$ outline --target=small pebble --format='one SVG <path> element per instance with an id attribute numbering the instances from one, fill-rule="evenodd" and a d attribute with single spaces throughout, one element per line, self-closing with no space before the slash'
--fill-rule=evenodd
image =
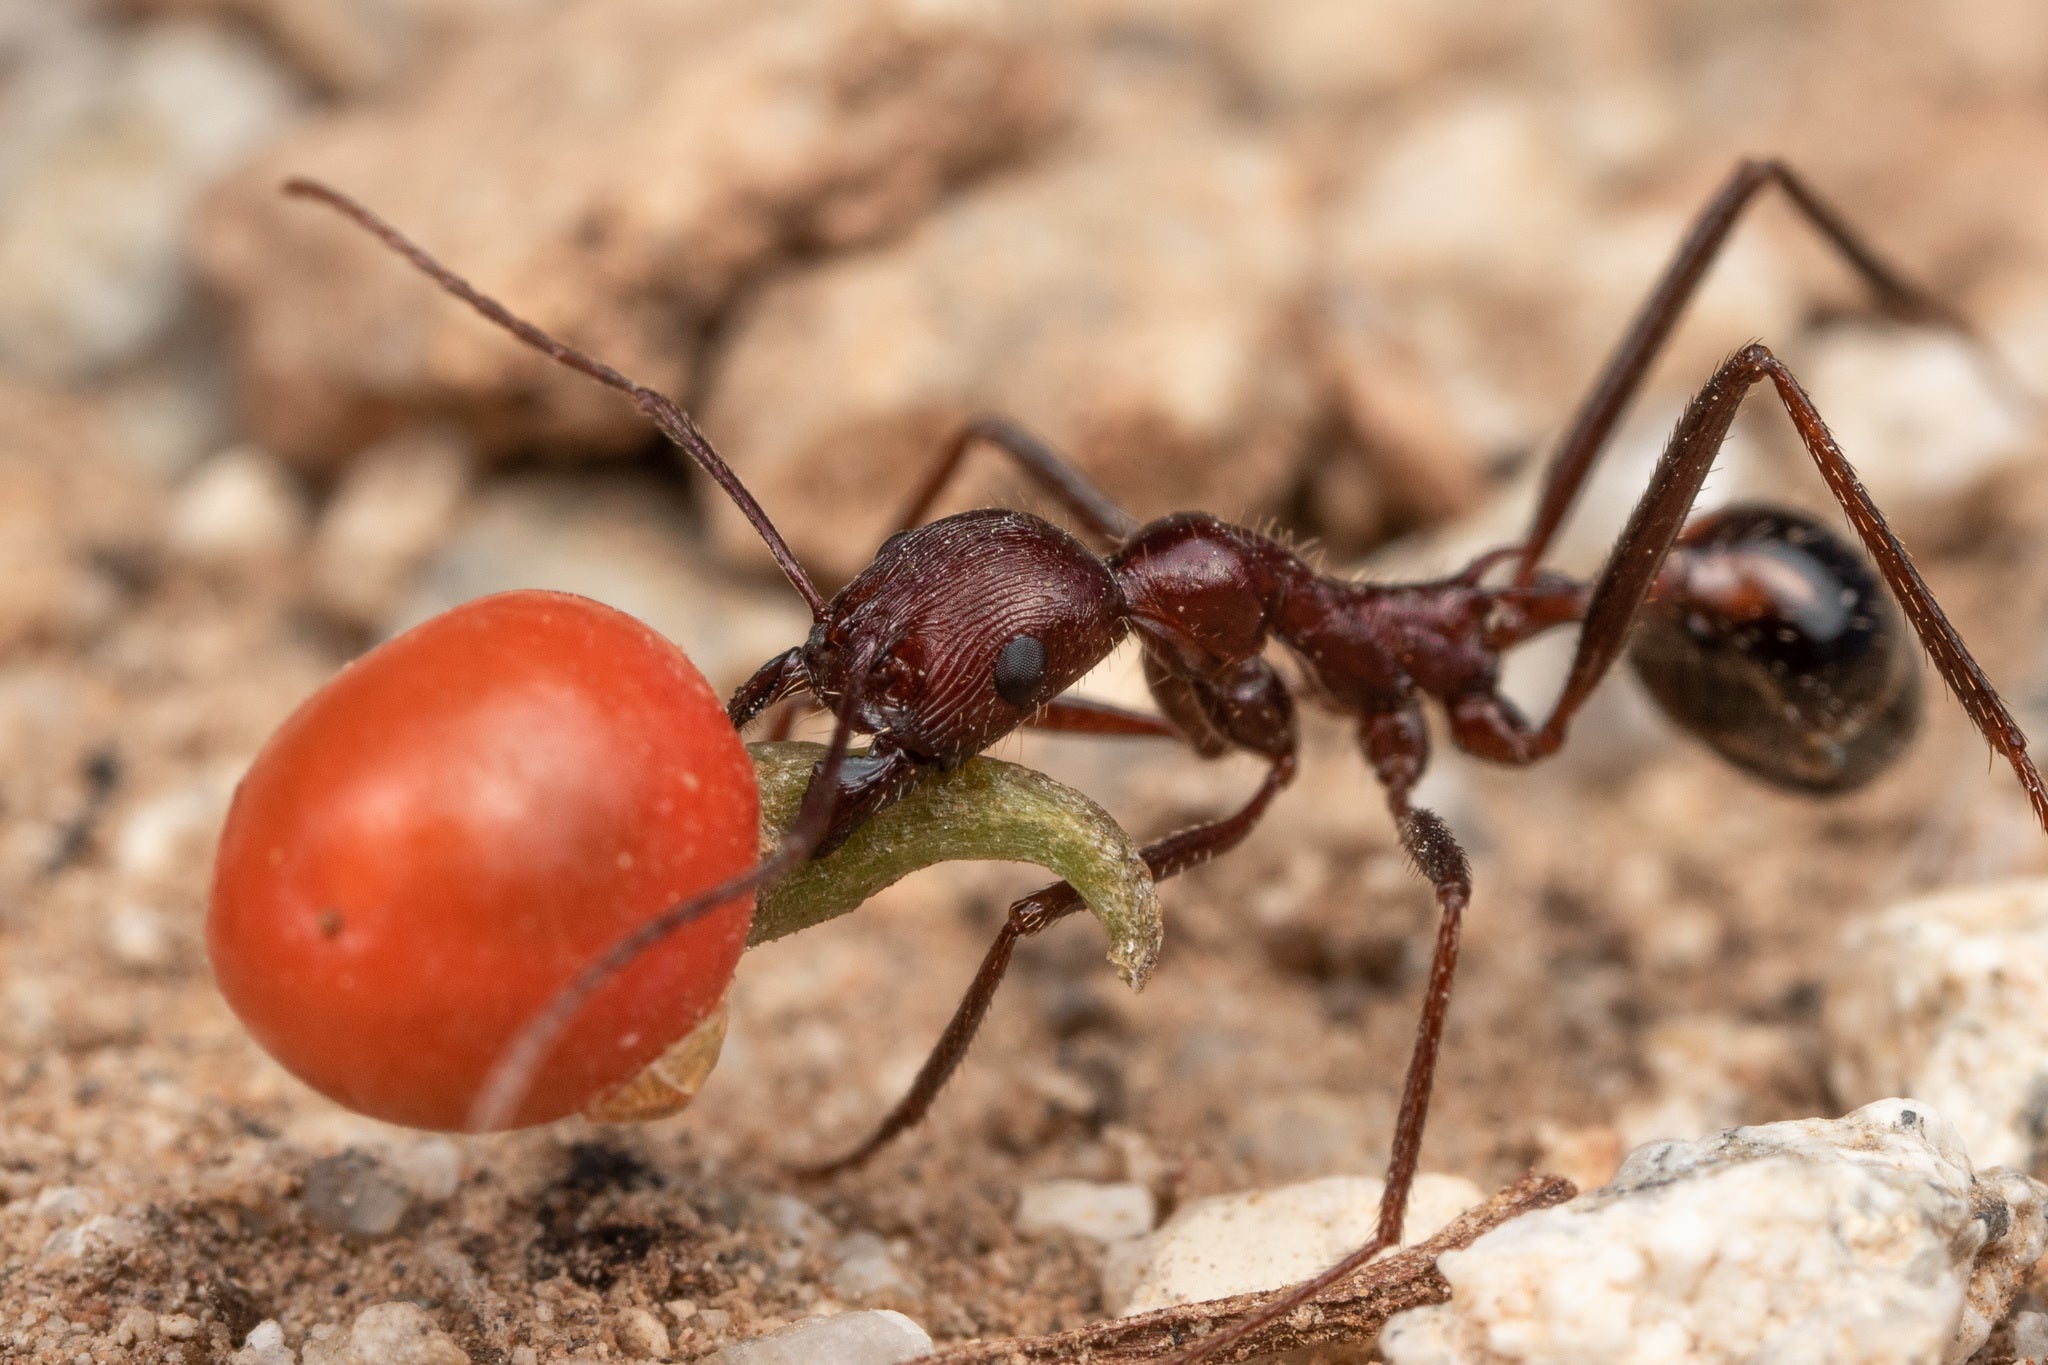
<path id="1" fill-rule="evenodd" d="M 445 534 L 467 489 L 470 453 L 464 443 L 448 433 L 424 432 L 395 437 L 358 454 L 349 464 L 313 538 L 312 588 L 323 606 L 344 619 L 363 625 L 373 624 L 393 608 L 415 572 Z"/>
<path id="2" fill-rule="evenodd" d="M 53 379 L 87 380 L 145 351 L 171 328 L 189 297 L 185 249 L 191 211 L 211 182 L 288 122 L 295 98 L 258 43 L 229 25 L 151 21 L 139 14 L 119 23 L 87 6 L 32 5 L 5 9 L 7 49 L 5 177 L 0 177 L 0 365 Z"/>
<path id="3" fill-rule="evenodd" d="M 2011 1322 L 2012 1342 L 2016 1354 L 2027 1360 L 2048 1359 L 2048 1313 L 2027 1311 L 2015 1314 Z"/>
<path id="4" fill-rule="evenodd" d="M 281 1326 L 276 1320 L 264 1320 L 248 1333 L 243 1347 L 230 1357 L 229 1365 L 299 1365 L 296 1353 L 285 1345 Z"/>
<path id="5" fill-rule="evenodd" d="M 901 1313 L 883 1310 L 850 1312 L 808 1319 L 767 1335 L 728 1345 L 710 1357 L 706 1365 L 900 1365 L 932 1352 L 932 1339 L 919 1325 Z"/>
<path id="6" fill-rule="evenodd" d="M 897 1264 L 884 1239 L 872 1232 L 857 1231 L 828 1244 L 824 1250 L 827 1258 L 835 1264 L 829 1276 L 833 1292 L 843 1299 L 858 1300 L 893 1291 L 910 1289 L 908 1278 Z"/>
<path id="7" fill-rule="evenodd" d="M 623 1309 L 614 1320 L 614 1333 L 621 1348 L 633 1357 L 660 1360 L 668 1359 L 671 1349 L 668 1333 L 659 1319 L 645 1308 L 635 1306 Z"/>
<path id="8" fill-rule="evenodd" d="M 127 1250 L 143 1245 L 144 1231 L 134 1222 L 114 1215 L 100 1214 L 53 1232 L 45 1241 L 39 1252 L 39 1259 L 45 1262 L 87 1257 L 99 1253 Z"/>
<path id="9" fill-rule="evenodd" d="M 210 855 L 242 768 L 238 765 L 218 766 L 136 802 L 122 817 L 113 835 L 112 854 L 117 869 L 128 879 L 175 878 L 191 857 Z"/>
<path id="10" fill-rule="evenodd" d="M 354 1321 L 350 1334 L 350 1349 L 359 1365 L 468 1365 L 469 1358 L 424 1310 L 410 1302 L 397 1301 L 377 1304 L 363 1310 Z"/>
<path id="11" fill-rule="evenodd" d="M 1953 889 L 1902 903 L 1848 924 L 1829 982 L 1823 1017 L 1830 1085 L 1840 1103 L 1856 1104 L 1899 1092 L 1923 1096 L 1953 1123 L 1974 1160 L 2048 1173 L 2048 878 Z"/>
<path id="12" fill-rule="evenodd" d="M 170 512 L 169 545 L 177 554 L 193 562 L 220 567 L 241 567 L 275 562 L 296 547 L 304 532 L 305 512 L 293 483 L 271 456 L 252 446 L 236 446 L 205 460 L 178 490 Z"/>
<path id="13" fill-rule="evenodd" d="M 1103 1266 L 1103 1297 L 1123 1315 L 1290 1284 L 1325 1269 L 1368 1241 L 1375 1226 L 1384 1182 L 1367 1177 L 1337 1176 L 1278 1188 L 1211 1197 L 1185 1205 L 1154 1234 L 1118 1248 Z M 1476 1185 L 1457 1176 L 1419 1175 L 1412 1192 L 1405 1230 L 1409 1242 L 1423 1240 L 1485 1197 Z"/>
<path id="14" fill-rule="evenodd" d="M 746 1206 L 749 1217 L 765 1223 L 790 1240 L 804 1244 L 815 1242 L 831 1235 L 834 1230 L 832 1224 L 801 1199 L 784 1193 L 749 1195 Z"/>
<path id="15" fill-rule="evenodd" d="M 171 940 L 162 914 L 154 907 L 134 902 L 123 902 L 113 907 L 107 915 L 103 939 L 110 957 L 119 965 L 131 971 L 144 972 L 162 969 L 171 961 Z"/>
<path id="16" fill-rule="evenodd" d="M 116 1344 L 124 1347 L 137 1343 L 146 1343 L 158 1339 L 159 1327 L 157 1316 L 149 1310 L 138 1305 L 131 1305 L 122 1309 L 117 1318 L 114 1333 Z"/>
<path id="17" fill-rule="evenodd" d="M 1038 1182 L 1023 1188 L 1015 1221 L 1018 1231 L 1029 1238 L 1068 1233 L 1106 1243 L 1138 1237 L 1152 1230 L 1156 1214 L 1156 1202 L 1150 1189 L 1132 1182 L 1105 1183 L 1081 1180 L 1061 1179 Z"/>
<path id="18" fill-rule="evenodd" d="M 1868 323 L 1821 330 L 1801 366 L 1802 379 L 1812 392 L 1829 394 L 1828 424 L 1844 450 L 1853 453 L 1857 475 L 1910 544 L 1915 522 L 1945 507 L 1954 507 L 1992 475 L 2033 453 L 2023 416 L 1998 388 L 1968 341 L 1943 331 Z"/>
<path id="19" fill-rule="evenodd" d="M 1953 1127 L 1919 1101 L 1890 1098 L 1836 1120 L 1804 1120 L 1729 1130 L 1697 1142 L 1658 1142 L 1634 1151 L 1611 1184 L 1562 1206 L 1518 1218 L 1439 1261 L 1452 1290 L 1451 1302 L 1399 1314 L 1389 1322 L 1379 1346 L 1392 1365 L 1527 1365 L 1565 1360 L 1584 1365 L 1725 1365 L 1753 1361 L 1827 1361 L 1834 1365 L 1959 1365 L 1981 1346 L 2028 1270 L 2048 1245 L 2047 1186 L 1998 1167 L 1975 1175 Z"/>
<path id="20" fill-rule="evenodd" d="M 413 1193 L 384 1171 L 377 1159 L 363 1152 L 352 1150 L 316 1161 L 307 1169 L 302 1198 L 307 1214 L 330 1231 L 367 1237 L 382 1237 L 394 1232 L 412 1205 Z"/>
<path id="21" fill-rule="evenodd" d="M 445 1137 L 432 1136 L 410 1143 L 397 1145 L 383 1155 L 382 1161 L 392 1176 L 408 1188 L 419 1200 L 435 1203 L 451 1198 L 459 1189 L 463 1167 L 463 1153 L 456 1143 Z"/>
<path id="22" fill-rule="evenodd" d="M 156 1329 L 159 1336 L 174 1340 L 191 1340 L 199 1335 L 200 1325 L 196 1317 L 188 1314 L 178 1313 L 159 1315 L 156 1320 Z"/>
<path id="23" fill-rule="evenodd" d="M 36 1217 L 60 1224 L 76 1222 L 99 1209 L 104 1201 L 97 1190 L 75 1186 L 53 1186 L 40 1190 L 31 1206 L 31 1211 Z"/>

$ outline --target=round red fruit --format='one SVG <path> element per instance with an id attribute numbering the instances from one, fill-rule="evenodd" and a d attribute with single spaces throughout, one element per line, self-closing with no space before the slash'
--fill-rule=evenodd
<path id="1" fill-rule="evenodd" d="M 746 870 L 757 857 L 758 801 L 751 764 L 715 693 L 679 649 L 636 620 L 590 599 L 523 590 L 475 600 L 422 624 L 358 659 L 301 706 L 265 745 L 238 790 L 223 831 L 211 895 L 207 942 L 222 993 L 256 1039 L 298 1077 L 342 1104 L 384 1120 L 426 1128 L 462 1128 L 485 1079 L 518 1032 L 583 968 L 636 927 L 687 896 Z M 717 1007 L 745 943 L 752 897 L 743 897 L 700 917 L 639 958 L 586 1002 L 527 1086 L 509 1127 L 571 1114 L 636 1073 Z"/>

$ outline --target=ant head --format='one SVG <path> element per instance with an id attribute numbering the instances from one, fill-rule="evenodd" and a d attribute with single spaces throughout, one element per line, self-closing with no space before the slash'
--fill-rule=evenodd
<path id="1" fill-rule="evenodd" d="M 1859 787 L 1887 767 L 1914 734 L 1920 710 L 1916 651 L 1884 586 L 1869 565 L 1837 536 L 1801 514 L 1759 506 L 1736 506 L 1693 522 L 1681 536 L 1640 617 L 1630 648 L 1631 663 L 1659 704 L 1679 723 L 1738 766 L 1776 785 L 1820 794 Z"/>
<path id="2" fill-rule="evenodd" d="M 953 516 L 889 538 L 869 566 L 830 601 L 803 648 L 803 667 L 813 689 L 821 698 L 843 696 L 857 678 L 862 680 L 861 725 L 891 737 L 902 749 L 946 763 L 971 756 L 1006 734 L 1101 661 L 1124 635 L 1122 599 L 1104 562 L 1064 531 L 1026 513 L 989 509 Z"/>

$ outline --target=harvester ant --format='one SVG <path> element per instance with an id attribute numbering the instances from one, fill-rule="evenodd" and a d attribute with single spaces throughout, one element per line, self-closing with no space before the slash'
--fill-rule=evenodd
<path id="1" fill-rule="evenodd" d="M 1676 722 L 1757 778 L 1823 794 L 1858 787 L 1889 765 L 1918 723 L 1918 674 L 1888 593 L 1979 731 L 2010 763 L 2045 830 L 2048 796 L 2019 728 L 1943 613 L 1792 372 L 1760 342 L 1746 345 L 1720 366 L 1686 407 L 1645 492 L 1595 580 L 1585 584 L 1538 568 L 1600 451 L 1744 209 L 1773 184 L 1872 289 L 1884 313 L 1977 337 L 1965 319 L 1893 270 L 1788 166 L 1762 159 L 1742 162 L 1706 205 L 1575 416 L 1552 460 L 1528 536 L 1441 580 L 1373 584 L 1320 574 L 1283 542 L 1196 511 L 1138 524 L 1044 444 L 1005 419 L 976 420 L 953 440 L 870 565 L 827 602 L 756 502 L 680 406 L 509 313 L 353 200 L 323 185 L 295 179 L 286 191 L 336 208 L 475 310 L 555 360 L 625 393 L 737 503 L 814 615 L 808 639 L 766 663 L 729 701 L 729 717 L 743 727 L 774 703 L 804 691 L 834 716 L 833 740 L 779 849 L 746 874 L 676 905 L 593 964 L 531 1024 L 479 1101 L 480 1118 L 502 1111 L 588 994 L 648 945 L 706 910 L 831 849 L 926 774 L 960 764 L 1023 725 L 1096 734 L 1180 737 L 1206 757 L 1242 749 L 1267 760 L 1265 779 L 1237 812 L 1158 841 L 1143 851 L 1154 878 L 1167 878 L 1238 844 L 1296 772 L 1294 696 L 1265 649 L 1283 643 L 1320 701 L 1352 717 L 1407 854 L 1432 886 L 1441 915 L 1374 1237 L 1342 1262 L 1276 1299 L 1259 1315 L 1201 1340 L 1182 1361 L 1210 1355 L 1317 1294 L 1398 1240 L 1417 1162 L 1470 889 L 1468 862 L 1445 822 L 1410 799 L 1430 755 L 1423 698 L 1441 706 L 1454 745 L 1482 759 L 1521 766 L 1555 753 L 1579 708 L 1623 651 Z M 1794 513 L 1744 505 L 1684 524 L 1745 394 L 1768 383 L 1877 570 L 1816 522 Z M 1080 907 L 1063 883 L 1018 900 L 912 1089 L 864 1144 L 820 1172 L 852 1166 L 920 1119 L 965 1052 L 1020 941 Z M 923 521 L 967 450 L 991 443 L 1059 501 L 1103 550 L 1025 512 L 986 509 Z M 1496 689 L 1504 651 L 1569 623 L 1581 627 L 1570 672 L 1548 716 L 1534 724 Z M 1159 717 L 1065 698 L 1063 692 L 1134 634 Z M 864 754 L 848 754 L 854 731 L 874 737 Z"/>

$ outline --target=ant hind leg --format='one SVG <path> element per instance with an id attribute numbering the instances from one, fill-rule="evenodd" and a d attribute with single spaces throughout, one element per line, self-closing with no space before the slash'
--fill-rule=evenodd
<path id="1" fill-rule="evenodd" d="M 1521 549 L 1517 580 L 1525 585 L 1569 511 L 1607 437 L 1636 393 L 1745 209 L 1769 186 L 1777 184 L 1801 215 L 1871 289 L 1881 312 L 1901 321 L 1939 326 L 1962 336 L 2007 388 L 2023 396 L 2027 390 L 1963 314 L 1890 266 L 1833 206 L 1819 196 L 1793 169 L 1777 159 L 1751 159 L 1740 162 L 1705 206 L 1584 399 L 1550 462 L 1538 508 Z"/>
<path id="2" fill-rule="evenodd" d="M 2048 829 L 2048 789 L 2027 752 L 2025 736 L 1947 618 L 1794 375 L 1764 346 L 1754 342 L 1724 362 L 1689 404 L 1637 506 L 1593 588 L 1570 674 L 1551 714 L 1535 737 L 1531 751 L 1539 756 L 1559 747 L 1569 722 L 1624 647 L 1633 620 L 1654 585 L 1745 395 L 1757 382 L 1770 381 L 1821 474 L 1941 676 L 1990 745 L 2010 763 L 2043 829 Z"/>

